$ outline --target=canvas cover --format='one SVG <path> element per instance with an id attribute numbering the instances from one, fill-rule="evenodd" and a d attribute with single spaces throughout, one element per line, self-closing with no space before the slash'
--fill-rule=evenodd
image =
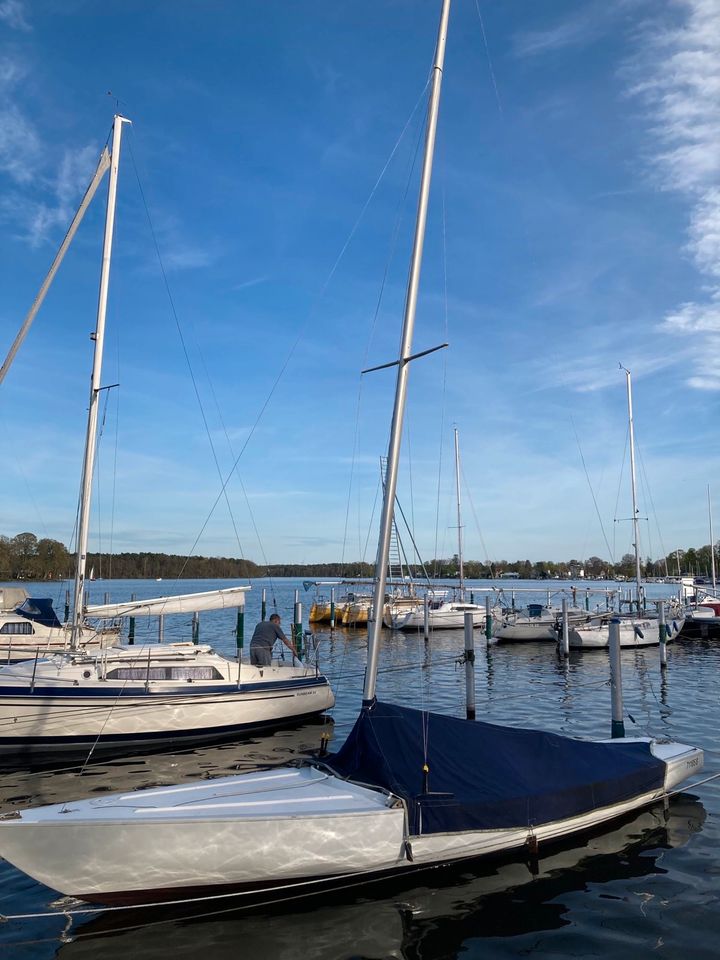
<path id="1" fill-rule="evenodd" d="M 647 743 L 616 741 L 607 744 L 582 741 L 542 731 L 469 721 L 380 702 L 363 709 L 343 747 L 326 762 L 336 774 L 357 782 L 383 787 L 407 801 L 410 835 L 519 827 L 542 824 L 583 814 L 663 787 L 666 765 L 653 756 Z M 422 771 L 427 758 L 428 774 Z"/>
<path id="2" fill-rule="evenodd" d="M 15 612 L 19 615 L 27 619 L 51 628 L 60 627 L 61 625 L 53 608 L 53 603 L 51 598 L 30 598 L 28 597 L 21 605 L 17 607 Z"/>

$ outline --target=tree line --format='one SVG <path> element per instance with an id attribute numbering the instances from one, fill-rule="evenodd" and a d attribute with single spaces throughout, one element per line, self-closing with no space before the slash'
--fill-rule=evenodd
<path id="1" fill-rule="evenodd" d="M 250 560 L 224 557 L 185 556 L 143 551 L 112 554 L 89 553 L 86 570 L 103 579 L 242 579 L 263 577 L 372 578 L 375 566 L 364 562 L 259 565 Z M 12 537 L 0 536 L 0 580 L 63 580 L 74 577 L 75 557 L 62 542 L 24 532 Z M 504 560 L 488 563 L 472 560 L 464 561 L 464 574 L 467 579 L 489 579 L 512 573 L 523 579 L 578 578 L 599 579 L 631 578 L 635 576 L 634 555 L 626 554 L 616 563 L 594 556 L 581 561 L 574 559 L 566 562 L 518 560 L 510 562 Z M 710 576 L 712 554 L 710 544 L 700 547 L 674 550 L 666 557 L 656 560 L 644 558 L 641 563 L 642 576 L 659 577 L 678 575 Z M 406 571 L 420 580 L 426 570 L 433 578 L 450 579 L 459 576 L 459 561 L 456 554 L 449 558 L 430 560 L 422 564 L 410 564 Z M 718 545 L 714 545 L 716 565 L 720 573 Z"/>

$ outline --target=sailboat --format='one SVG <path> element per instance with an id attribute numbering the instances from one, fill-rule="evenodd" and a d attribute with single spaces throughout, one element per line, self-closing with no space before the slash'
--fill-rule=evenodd
<path id="1" fill-rule="evenodd" d="M 112 794 L 9 813 L 0 819 L 0 855 L 52 889 L 103 904 L 152 903 L 233 892 L 263 898 L 285 898 L 448 865 L 484 855 L 526 849 L 535 855 L 542 844 L 593 828 L 660 800 L 687 777 L 703 768 L 702 749 L 648 738 L 583 741 L 546 732 L 465 720 L 381 702 L 375 694 L 391 531 L 429 191 L 450 4 L 444 0 L 432 72 L 420 196 L 397 371 L 386 484 L 381 518 L 362 708 L 351 733 L 338 753 L 314 762 L 136 792 Z"/>
<path id="2" fill-rule="evenodd" d="M 472 613 L 474 627 L 485 627 L 486 607 L 466 600 L 463 555 L 463 544 L 461 514 L 460 473 L 460 462 L 458 429 L 454 428 L 457 527 L 458 533 L 458 588 L 456 597 L 437 596 L 435 591 L 428 589 L 428 608 L 427 615 L 429 629 L 463 629 L 465 613 Z M 418 631 L 424 629 L 425 617 L 424 602 L 409 606 L 390 602 L 384 606 L 384 624 L 393 630 L 410 631 Z"/>
<path id="3" fill-rule="evenodd" d="M 635 566 L 635 600 L 629 617 L 620 619 L 619 628 L 620 647 L 658 646 L 659 642 L 658 618 L 648 615 L 641 570 L 638 522 L 639 518 L 636 483 L 634 427 L 631 371 L 620 365 L 626 376 L 630 457 L 630 469 L 632 504 L 633 542 Z M 594 623 L 572 626 L 569 632 L 569 646 L 578 649 L 605 649 L 609 647 L 610 628 L 607 618 L 603 618 Z M 668 640 L 675 638 L 682 628 L 683 620 L 678 611 L 674 611 L 666 627 Z"/>
<path id="4" fill-rule="evenodd" d="M 85 607 L 85 587 L 93 470 L 95 456 L 105 328 L 121 140 L 125 117 L 114 117 L 107 204 L 93 364 L 82 476 L 72 622 L 61 630 L 67 652 L 56 654 L 39 644 L 22 663 L 0 667 L 0 754 L 43 754 L 60 751 L 125 750 L 143 745 L 168 745 L 209 740 L 320 713 L 333 706 L 334 697 L 327 678 L 312 663 L 276 663 L 261 667 L 242 663 L 238 630 L 238 658 L 225 657 L 208 646 L 191 642 L 130 645 L 92 652 L 83 641 L 87 618 L 111 625 L 106 629 L 117 641 L 121 622 L 130 618 L 194 613 L 231 608 L 244 611 L 246 585 L 204 592 Z"/>

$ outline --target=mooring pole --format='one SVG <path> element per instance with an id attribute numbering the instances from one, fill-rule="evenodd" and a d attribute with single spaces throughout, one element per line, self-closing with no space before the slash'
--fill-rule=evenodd
<path id="1" fill-rule="evenodd" d="M 164 615 L 160 614 L 158 617 L 158 642 L 160 643 L 164 642 Z"/>
<path id="2" fill-rule="evenodd" d="M 128 644 L 133 645 L 135 641 L 135 617 L 130 616 L 129 620 L 128 629 Z M 135 602 L 136 598 L 136 594 L 133 593 L 131 596 L 131 601 Z"/>
<path id="3" fill-rule="evenodd" d="M 429 596 L 426 592 L 423 599 L 423 634 L 425 642 L 429 641 Z"/>
<path id="4" fill-rule="evenodd" d="M 466 696 L 466 715 L 468 720 L 475 720 L 476 715 L 475 696 L 475 676 L 474 672 L 475 666 L 474 636 L 473 623 L 473 613 L 467 610 L 464 615 L 465 664 Z"/>
<path id="5" fill-rule="evenodd" d="M 266 598 L 266 588 L 263 587 L 261 597 L 261 622 L 266 620 L 267 607 Z"/>
<path id="6" fill-rule="evenodd" d="M 585 609 L 588 613 L 590 609 L 590 592 L 589 588 L 586 588 L 585 605 Z"/>
<path id="7" fill-rule="evenodd" d="M 485 601 L 485 631 L 486 639 L 489 643 L 492 637 L 493 625 L 492 611 L 491 604 L 491 600 L 489 596 L 486 596 Z"/>
<path id="8" fill-rule="evenodd" d="M 335 588 L 331 586 L 330 597 L 330 626 L 331 630 L 335 629 L 336 622 L 335 599 Z"/>
<path id="9" fill-rule="evenodd" d="M 609 646 L 612 711 L 611 738 L 622 738 L 625 736 L 622 683 L 620 635 L 620 618 L 613 618 L 609 625 Z"/>
<path id="10" fill-rule="evenodd" d="M 199 643 L 200 623 L 200 617 L 199 612 L 195 611 L 192 615 L 192 621 L 191 630 L 192 642 L 197 645 Z"/>
<path id="11" fill-rule="evenodd" d="M 562 620 L 561 643 L 561 653 L 562 657 L 567 658 L 569 657 L 569 629 L 568 606 L 568 602 L 566 598 L 562 598 Z"/>
<path id="12" fill-rule="evenodd" d="M 658 623 L 660 651 L 660 661 L 661 671 L 664 672 L 667 668 L 667 631 L 665 619 L 665 606 L 664 601 L 660 601 L 658 605 Z"/>
<path id="13" fill-rule="evenodd" d="M 293 636 L 298 660 L 302 660 L 303 651 L 302 647 L 303 643 L 303 624 L 302 605 L 299 599 L 299 591 L 295 591 L 295 598 L 293 620 Z"/>
<path id="14" fill-rule="evenodd" d="M 64 622 L 67 623 L 69 619 L 70 613 L 70 592 L 68 588 L 65 594 Z"/>
<path id="15" fill-rule="evenodd" d="M 238 660 L 239 661 L 241 657 L 242 650 L 244 646 L 244 607 L 237 607 L 236 636 L 236 644 Z"/>

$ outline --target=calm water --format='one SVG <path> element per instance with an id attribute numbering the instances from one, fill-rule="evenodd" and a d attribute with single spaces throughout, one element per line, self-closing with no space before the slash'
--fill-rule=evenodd
<path id="1" fill-rule="evenodd" d="M 521 861 L 490 864 L 439 875 L 432 886 L 383 888 L 302 906 L 233 910 L 230 900 L 174 916 L 150 911 L 108 912 L 67 920 L 63 915 L 0 924 L 2 957 L 115 958 L 187 957 L 340 960 L 355 958 L 406 958 L 410 960 L 493 957 L 717 957 L 720 953 L 720 860 L 718 842 L 720 780 L 674 797 L 666 813 L 660 805 L 577 844 L 544 851 L 535 874 Z M 574 735 L 608 736 L 610 723 L 607 655 L 602 652 L 572 654 L 569 664 L 559 664 L 552 645 L 536 644 L 488 648 L 477 633 L 476 695 L 479 718 L 540 727 Z M 233 772 L 287 760 L 319 745 L 321 725 L 309 724 L 236 744 L 91 763 L 82 775 L 77 770 L 0 772 L 0 810 Z M 627 734 L 653 733 L 700 745 L 706 750 L 706 775 L 720 770 L 720 749 L 717 733 L 720 686 L 720 644 L 699 643 L 670 646 L 668 676 L 661 678 L 657 648 L 623 653 Z M 464 713 L 464 671 L 454 663 L 462 648 L 462 632 L 442 631 L 426 646 L 418 636 L 384 636 L 378 692 L 385 699 L 459 715 Z M 340 742 L 350 729 L 360 702 L 366 633 L 340 629 L 333 638 L 320 634 L 320 664 L 331 677 L 339 700 L 333 714 L 333 734 Z M 5 915 L 58 910 L 55 894 L 0 861 L 0 912 Z M 92 600 L 121 599 L 212 588 L 212 582 L 95 582 Z M 234 614 L 203 614 L 200 638 L 227 652 L 234 650 Z M 272 585 L 284 625 L 290 622 L 295 581 L 281 580 Z M 259 614 L 261 586 L 272 586 L 263 580 L 249 593 L 246 620 L 248 637 Z M 169 617 L 164 630 L 167 639 L 189 635 L 189 621 L 173 625 Z M 657 586 L 650 593 L 661 596 L 673 588 Z M 64 587 L 54 587 L 62 611 Z M 521 583 L 507 585 L 521 600 Z M 156 622 L 143 628 L 154 636 Z M 312 596 L 301 591 L 307 609 Z"/>

